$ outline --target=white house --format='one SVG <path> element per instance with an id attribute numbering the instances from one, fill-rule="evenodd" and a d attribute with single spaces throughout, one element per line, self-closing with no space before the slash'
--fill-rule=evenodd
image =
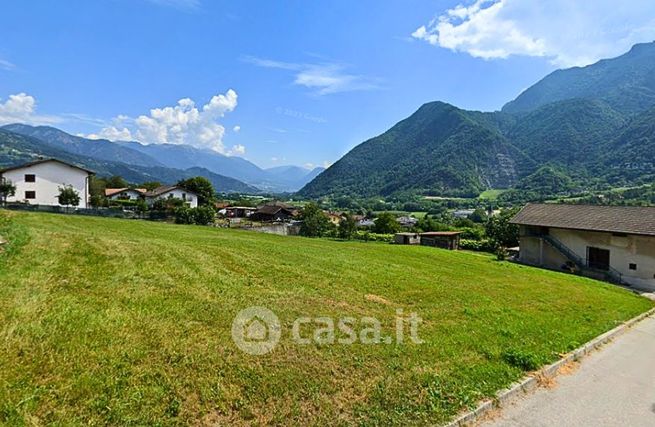
<path id="1" fill-rule="evenodd" d="M 146 202 L 151 206 L 156 200 L 174 198 L 180 199 L 186 202 L 190 208 L 194 208 L 198 206 L 198 198 L 196 194 L 177 186 L 161 186 L 152 191 L 146 192 L 145 194 Z"/>
<path id="2" fill-rule="evenodd" d="M 80 195 L 80 207 L 84 208 L 88 207 L 89 197 L 89 179 L 93 172 L 56 159 L 44 159 L 25 164 L 0 170 L 0 179 L 7 180 L 14 184 L 16 188 L 15 195 L 7 198 L 7 202 L 19 202 L 42 205 L 59 206 L 58 199 L 60 188 L 70 186 Z"/>
<path id="3" fill-rule="evenodd" d="M 145 196 L 148 190 L 139 188 L 134 189 L 128 188 L 106 188 L 105 191 L 105 197 L 112 200 L 137 200 Z"/>
<path id="4" fill-rule="evenodd" d="M 655 290 L 655 207 L 638 207 L 538 204 L 528 204 L 510 221 L 520 227 L 519 239 L 520 241 L 519 262 L 552 269 L 575 272 L 597 278 L 628 285 L 647 290 Z"/>

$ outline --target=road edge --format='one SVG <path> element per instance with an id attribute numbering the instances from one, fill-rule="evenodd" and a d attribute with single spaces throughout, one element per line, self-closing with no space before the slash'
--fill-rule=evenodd
<path id="1" fill-rule="evenodd" d="M 557 377 L 562 366 L 572 362 L 581 360 L 590 353 L 621 335 L 637 323 L 655 314 L 654 308 L 625 322 L 613 329 L 593 339 L 565 356 L 561 359 L 525 377 L 508 388 L 498 392 L 494 399 L 484 401 L 475 409 L 464 413 L 443 427 L 465 427 L 481 420 L 486 415 L 493 411 L 501 408 L 516 399 L 537 389 L 541 379 L 546 378 L 551 379 Z"/>

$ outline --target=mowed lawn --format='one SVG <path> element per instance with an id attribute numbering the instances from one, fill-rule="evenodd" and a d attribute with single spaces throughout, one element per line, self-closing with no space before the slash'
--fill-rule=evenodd
<path id="1" fill-rule="evenodd" d="M 0 425 L 248 425 L 281 424 L 324 425 L 439 424 L 525 375 L 526 360 L 544 363 L 653 306 L 651 302 L 615 287 L 590 280 L 496 261 L 491 256 L 418 247 L 273 236 L 250 232 L 137 221 L 43 214 L 8 213 L 0 210 L 0 234 L 10 241 L 0 260 Z M 299 345 L 291 339 L 289 330 L 297 316 L 376 317 L 390 333 L 398 309 L 423 317 L 418 333 L 424 344 Z M 230 331 L 235 313 L 254 304 L 272 309 L 282 321 L 282 340 L 277 348 L 264 356 L 249 356 L 234 346 Z"/>

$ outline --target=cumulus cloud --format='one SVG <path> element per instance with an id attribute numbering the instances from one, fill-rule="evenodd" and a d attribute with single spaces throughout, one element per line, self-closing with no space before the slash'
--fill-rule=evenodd
<path id="1" fill-rule="evenodd" d="M 97 133 L 93 133 L 86 135 L 80 135 L 90 139 L 105 139 L 113 141 L 130 141 L 134 139 L 130 130 L 124 127 L 120 128 L 113 126 L 107 126 Z"/>
<path id="2" fill-rule="evenodd" d="M 53 124 L 62 121 L 57 117 L 53 116 L 39 115 L 36 112 L 36 101 L 34 97 L 25 93 L 17 93 L 9 96 L 6 101 L 0 100 L 0 125 L 15 123 L 23 123 L 37 125 Z"/>
<path id="3" fill-rule="evenodd" d="M 223 140 L 225 129 L 218 121 L 227 113 L 233 111 L 237 105 L 237 93 L 231 89 L 224 94 L 215 95 L 205 104 L 200 107 L 190 98 L 180 99 L 175 106 L 151 109 L 148 115 L 141 115 L 135 118 L 124 116 L 118 116 L 113 120 L 113 124 L 88 137 L 103 138 L 111 140 L 136 140 L 145 144 L 186 144 L 199 148 L 211 149 L 220 153 L 228 155 L 239 155 L 245 153 L 245 147 L 237 145 L 228 150 L 224 147 Z"/>
<path id="4" fill-rule="evenodd" d="M 312 90 L 314 94 L 321 95 L 325 95 L 343 92 L 375 89 L 379 89 L 379 79 L 349 73 L 346 66 L 342 64 L 332 63 L 320 63 L 316 64 L 300 63 L 292 63 L 254 57 L 250 56 L 245 56 L 243 60 L 254 65 L 265 68 L 272 68 L 285 70 L 293 72 L 295 85 L 303 86 Z"/>
<path id="5" fill-rule="evenodd" d="M 233 132 L 237 133 L 240 132 L 241 128 L 241 127 L 237 125 L 233 127 Z"/>
<path id="6" fill-rule="evenodd" d="M 236 144 L 238 145 L 233 145 L 232 147 L 226 154 L 230 156 L 241 156 L 245 155 L 246 149 L 246 147 L 240 144 Z"/>
<path id="7" fill-rule="evenodd" d="M 593 2 L 574 2 L 570 0 L 477 0 L 461 4 L 442 13 L 427 24 L 419 27 L 412 33 L 412 37 L 434 45 L 486 59 L 506 58 L 512 55 L 518 55 L 549 58 L 552 63 L 559 66 L 587 65 L 603 58 L 616 56 L 627 51 L 633 45 L 640 42 L 649 42 L 655 40 L 655 2 L 644 0 L 628 0 L 621 2 L 610 0 L 597 0 Z"/>

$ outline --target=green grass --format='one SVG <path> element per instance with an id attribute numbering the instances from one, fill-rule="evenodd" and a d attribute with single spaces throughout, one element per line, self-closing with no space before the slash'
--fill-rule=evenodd
<path id="1" fill-rule="evenodd" d="M 523 376 L 525 370 L 551 361 L 597 335 L 652 307 L 652 302 L 612 286 L 582 278 L 500 262 L 484 255 L 443 251 L 431 248 L 273 236 L 249 232 L 136 221 L 37 214 L 0 213 L 5 218 L 0 232 L 18 243 L 0 257 L 0 425 L 166 425 L 205 424 L 400 425 L 439 424 Z M 418 313 L 424 320 L 418 331 L 425 344 L 383 345 L 299 345 L 290 340 L 289 327 L 297 316 L 374 316 L 382 321 L 386 331 L 392 331 L 396 308 Z M 284 326 L 281 343 L 271 354 L 255 357 L 237 350 L 230 337 L 231 320 L 239 310 L 257 304 L 275 311 Z"/>
<path id="2" fill-rule="evenodd" d="M 498 189 L 491 189 L 483 192 L 477 197 L 480 199 L 490 201 L 496 201 L 501 194 L 507 191 L 508 190 Z"/>

